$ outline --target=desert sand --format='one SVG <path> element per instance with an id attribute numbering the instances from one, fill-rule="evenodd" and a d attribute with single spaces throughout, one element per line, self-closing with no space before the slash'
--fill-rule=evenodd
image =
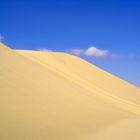
<path id="1" fill-rule="evenodd" d="M 12 50 L 1 43 L 0 46 L 0 140 L 140 140 L 140 89 L 137 87 L 117 77 L 112 75 L 80 58 L 65 53 L 47 52 L 24 50 Z"/>

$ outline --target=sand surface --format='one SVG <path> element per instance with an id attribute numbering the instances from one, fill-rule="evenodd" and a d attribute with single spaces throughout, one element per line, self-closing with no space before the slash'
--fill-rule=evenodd
<path id="1" fill-rule="evenodd" d="M 0 43 L 0 140 L 140 140 L 140 89 L 124 81 L 79 58 L 65 53 L 43 52 L 39 51 L 15 50 L 10 49 L 4 45 Z"/>

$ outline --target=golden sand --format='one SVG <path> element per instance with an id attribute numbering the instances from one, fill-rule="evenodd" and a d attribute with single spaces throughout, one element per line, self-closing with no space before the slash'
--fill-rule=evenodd
<path id="1" fill-rule="evenodd" d="M 112 75 L 89 63 L 75 56 L 64 53 L 18 50 L 13 50 L 8 48 L 4 45 L 0 43 L 0 140 L 140 140 L 140 89 Z"/>

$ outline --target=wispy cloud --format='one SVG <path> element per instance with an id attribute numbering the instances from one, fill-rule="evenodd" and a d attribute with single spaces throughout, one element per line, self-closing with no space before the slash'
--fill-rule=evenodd
<path id="1" fill-rule="evenodd" d="M 44 51 L 49 52 L 54 52 L 52 50 L 44 48 L 40 48 L 36 50 L 40 51 Z"/>
<path id="2" fill-rule="evenodd" d="M 5 37 L 0 34 L 0 42 L 3 42 L 4 38 Z"/>
<path id="3" fill-rule="evenodd" d="M 84 51 L 85 50 L 79 49 L 69 49 L 67 52 L 67 53 L 78 56 L 82 54 Z"/>
<path id="4" fill-rule="evenodd" d="M 140 58 L 140 55 L 138 54 L 132 53 L 134 54 L 110 54 L 110 57 L 114 59 L 125 59 L 129 60 L 138 59 Z"/>
<path id="5" fill-rule="evenodd" d="M 100 49 L 97 48 L 93 46 L 92 46 L 88 48 L 84 50 L 85 49 L 71 49 L 68 51 L 67 52 L 74 55 L 78 56 L 83 55 L 91 57 L 105 57 L 110 55 L 109 51 L 108 50 Z"/>

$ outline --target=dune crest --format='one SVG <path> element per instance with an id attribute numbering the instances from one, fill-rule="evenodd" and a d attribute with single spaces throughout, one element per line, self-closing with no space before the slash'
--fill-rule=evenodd
<path id="1" fill-rule="evenodd" d="M 0 120 L 0 139 L 3 140 L 77 140 L 100 140 L 104 138 L 104 140 L 115 140 L 119 139 L 126 140 L 132 140 L 132 135 L 134 135 L 133 140 L 139 140 L 140 136 L 140 89 L 121 79 L 108 73 L 93 65 L 77 57 L 65 53 L 43 52 L 39 51 L 15 50 L 10 49 L 4 45 L 0 44 Z"/>

